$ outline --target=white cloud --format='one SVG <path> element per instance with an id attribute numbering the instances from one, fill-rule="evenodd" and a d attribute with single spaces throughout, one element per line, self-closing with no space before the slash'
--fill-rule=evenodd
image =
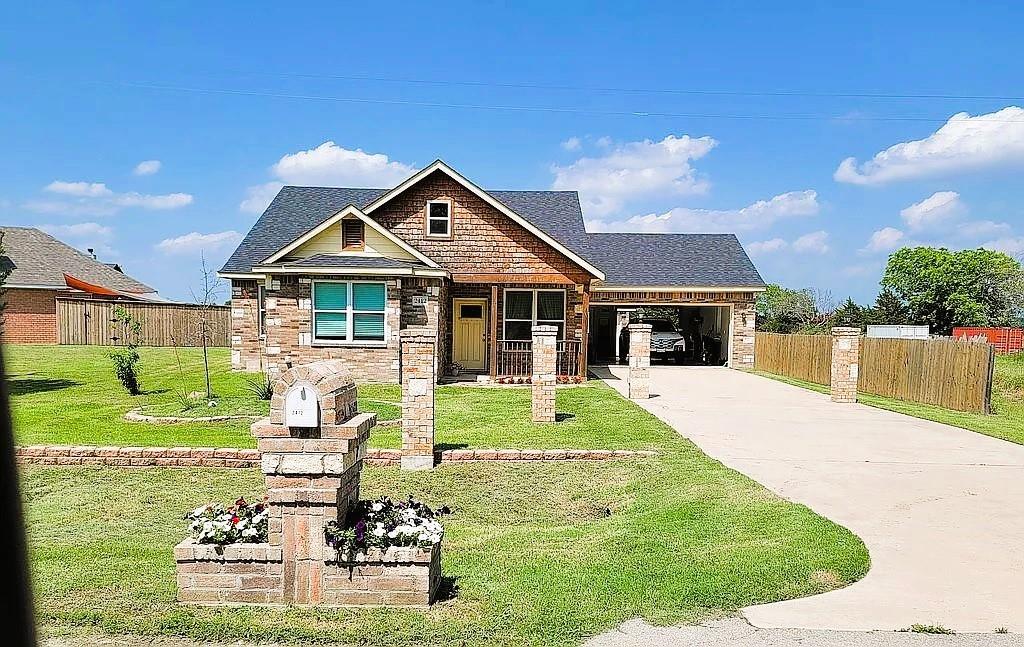
<path id="1" fill-rule="evenodd" d="M 565 150 L 570 151 L 578 151 L 581 147 L 582 143 L 579 137 L 574 136 L 569 138 L 561 143 L 561 147 Z"/>
<path id="2" fill-rule="evenodd" d="M 178 237 L 163 240 L 155 246 L 160 251 L 166 254 L 178 255 L 195 254 L 201 251 L 212 252 L 230 246 L 236 246 L 240 241 L 242 236 L 238 231 L 231 230 L 221 232 L 204 234 L 195 231 Z"/>
<path id="3" fill-rule="evenodd" d="M 246 196 L 240 204 L 239 209 L 246 212 L 261 213 L 284 184 L 315 186 L 337 186 L 371 188 L 385 188 L 395 186 L 418 170 L 415 166 L 391 160 L 387 155 L 367 153 L 359 149 L 350 150 L 339 146 L 332 141 L 328 141 L 314 148 L 284 155 L 270 168 L 274 180 L 263 184 L 251 186 L 246 189 Z"/>
<path id="4" fill-rule="evenodd" d="M 267 183 L 259 185 L 251 186 L 246 189 L 246 197 L 239 205 L 239 209 L 244 212 L 253 213 L 262 213 L 284 185 L 280 182 L 272 181 Z"/>
<path id="5" fill-rule="evenodd" d="M 781 220 L 796 217 L 816 215 L 820 208 L 815 190 L 806 190 L 780 194 L 768 200 L 760 200 L 743 208 L 728 210 L 695 209 L 679 207 L 660 214 L 650 214 L 633 217 L 625 221 L 611 222 L 592 220 L 587 222 L 587 228 L 593 231 L 666 232 L 718 232 L 731 233 L 765 228 Z"/>
<path id="6" fill-rule="evenodd" d="M 1008 223 L 1004 223 L 987 220 L 981 220 L 979 221 L 970 221 L 958 225 L 956 230 L 959 235 L 968 238 L 980 238 L 990 236 L 999 236 L 1007 234 L 1011 231 L 1011 227 Z"/>
<path id="7" fill-rule="evenodd" d="M 868 243 L 862 251 L 870 253 L 885 252 L 895 249 L 904 238 L 904 232 L 898 229 L 891 227 L 885 227 L 872 233 Z"/>
<path id="8" fill-rule="evenodd" d="M 788 247 L 788 243 L 784 239 L 778 238 L 769 239 L 769 240 L 753 242 L 745 246 L 747 250 L 752 256 L 759 256 L 773 253 L 781 251 Z"/>
<path id="9" fill-rule="evenodd" d="M 45 186 L 43 190 L 52 193 L 77 197 L 85 197 L 91 198 L 111 196 L 114 193 L 103 183 L 71 182 L 56 180 Z"/>
<path id="10" fill-rule="evenodd" d="M 1001 237 L 982 244 L 981 247 L 992 250 L 1003 252 L 1011 256 L 1016 257 L 1024 256 L 1024 237 Z"/>
<path id="11" fill-rule="evenodd" d="M 601 157 L 584 157 L 567 166 L 554 165 L 551 169 L 555 176 L 552 189 L 561 190 L 579 190 L 584 210 L 589 217 L 601 217 L 620 210 L 628 200 L 643 199 L 673 195 L 690 195 L 706 193 L 710 184 L 698 175 L 690 163 L 703 157 L 719 143 L 710 137 L 693 138 L 687 135 L 669 135 L 657 143 L 647 140 L 624 143 L 616 146 Z"/>
<path id="12" fill-rule="evenodd" d="M 817 231 L 806 234 L 794 240 L 791 246 L 793 250 L 798 253 L 813 254 L 824 254 L 831 250 L 828 244 L 829 234 L 824 231 Z"/>
<path id="13" fill-rule="evenodd" d="M 55 180 L 42 189 L 46 192 L 66 196 L 60 200 L 29 200 L 23 204 L 24 208 L 35 212 L 48 214 L 106 216 L 114 214 L 126 208 L 140 208 L 146 210 L 169 210 L 183 207 L 193 203 L 193 195 L 185 193 L 176 193 L 157 195 L 142 194 L 135 192 L 117 193 L 108 188 L 104 183 L 70 182 Z"/>
<path id="14" fill-rule="evenodd" d="M 84 222 L 70 225 L 44 224 L 37 227 L 62 241 L 84 251 L 91 248 L 94 252 L 102 257 L 111 258 L 119 255 L 109 244 L 113 237 L 115 231 L 110 227 L 93 222 Z"/>
<path id="15" fill-rule="evenodd" d="M 287 184 L 384 188 L 394 186 L 418 170 L 413 166 L 390 160 L 387 155 L 366 153 L 359 149 L 351 150 L 338 146 L 332 141 L 328 141 L 315 148 L 285 155 L 271 168 L 274 176 Z"/>
<path id="16" fill-rule="evenodd" d="M 939 191 L 921 201 L 913 204 L 901 210 L 900 214 L 905 223 L 913 230 L 918 231 L 948 222 L 963 213 L 966 209 L 957 192 L 951 191 Z"/>
<path id="17" fill-rule="evenodd" d="M 146 176 L 156 174 L 161 169 L 162 165 L 161 160 L 145 160 L 137 164 L 133 170 L 133 174 L 137 176 Z"/>
<path id="18" fill-rule="evenodd" d="M 834 174 L 835 181 L 863 185 L 868 185 L 919 178 L 967 170 L 1024 162 L 1024 108 L 1009 106 L 998 111 L 973 117 L 965 112 L 955 114 L 938 130 L 924 139 L 899 143 L 879 152 L 870 160 L 860 164 L 853 156 L 843 160 Z"/>
<path id="19" fill-rule="evenodd" d="M 68 225 L 61 225 L 47 224 L 39 225 L 38 228 L 58 238 L 95 238 L 98 240 L 108 240 L 113 234 L 113 228 L 93 222 L 85 222 Z"/>

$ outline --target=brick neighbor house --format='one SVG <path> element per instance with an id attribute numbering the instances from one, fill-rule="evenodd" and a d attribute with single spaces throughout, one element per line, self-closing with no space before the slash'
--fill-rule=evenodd
<path id="1" fill-rule="evenodd" d="M 437 161 L 390 190 L 284 186 L 218 273 L 232 284 L 232 364 L 235 369 L 280 371 L 291 365 L 332 358 L 345 360 L 358 381 L 397 381 L 400 371 L 399 330 L 412 325 L 431 325 L 438 329 L 438 373 L 442 375 L 460 372 L 494 376 L 529 374 L 531 327 L 545 323 L 558 327 L 558 365 L 560 375 L 585 374 L 587 362 L 603 362 L 621 355 L 622 329 L 639 307 L 678 313 L 678 322 L 692 326 L 695 335 L 714 343 L 712 363 L 751 368 L 754 350 L 755 296 L 765 285 L 735 235 L 587 233 L 576 191 L 485 191 L 442 162 Z"/>
<path id="2" fill-rule="evenodd" d="M 123 273 L 118 265 L 99 262 L 94 256 L 80 251 L 33 227 L 0 227 L 3 237 L 4 255 L 0 261 L 11 271 L 4 285 L 3 342 L 19 344 L 38 343 L 52 344 L 58 342 L 57 319 L 57 297 L 148 299 L 155 297 L 156 290 Z"/>

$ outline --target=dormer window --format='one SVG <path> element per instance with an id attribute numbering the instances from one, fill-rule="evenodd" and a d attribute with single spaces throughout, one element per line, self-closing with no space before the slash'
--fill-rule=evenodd
<path id="1" fill-rule="evenodd" d="M 347 218 L 342 221 L 342 249 L 346 251 L 362 251 L 364 248 L 364 225 L 363 221 L 357 218 Z"/>
<path id="2" fill-rule="evenodd" d="M 446 238 L 451 237 L 452 227 L 452 203 L 448 200 L 432 200 L 427 203 L 426 214 L 427 212 L 426 235 L 429 237 Z"/>

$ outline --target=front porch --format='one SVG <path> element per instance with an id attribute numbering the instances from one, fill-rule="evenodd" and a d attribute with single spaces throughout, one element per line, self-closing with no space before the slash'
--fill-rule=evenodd
<path id="1" fill-rule="evenodd" d="M 587 307 L 588 295 L 580 285 L 515 283 L 487 285 L 455 282 L 449 287 L 448 312 L 441 315 L 440 320 L 447 329 L 442 332 L 442 343 L 449 368 L 446 376 L 497 381 L 508 378 L 528 378 L 532 373 L 532 329 L 534 325 L 551 325 L 558 328 L 557 355 L 557 373 L 560 378 L 583 377 L 586 372 Z"/>

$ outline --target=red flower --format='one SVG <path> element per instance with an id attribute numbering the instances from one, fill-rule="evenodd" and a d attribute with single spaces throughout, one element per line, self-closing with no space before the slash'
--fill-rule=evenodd
<path id="1" fill-rule="evenodd" d="M 240 518 L 236 515 L 237 516 L 233 516 L 231 521 L 233 525 L 237 525 L 240 521 Z"/>

